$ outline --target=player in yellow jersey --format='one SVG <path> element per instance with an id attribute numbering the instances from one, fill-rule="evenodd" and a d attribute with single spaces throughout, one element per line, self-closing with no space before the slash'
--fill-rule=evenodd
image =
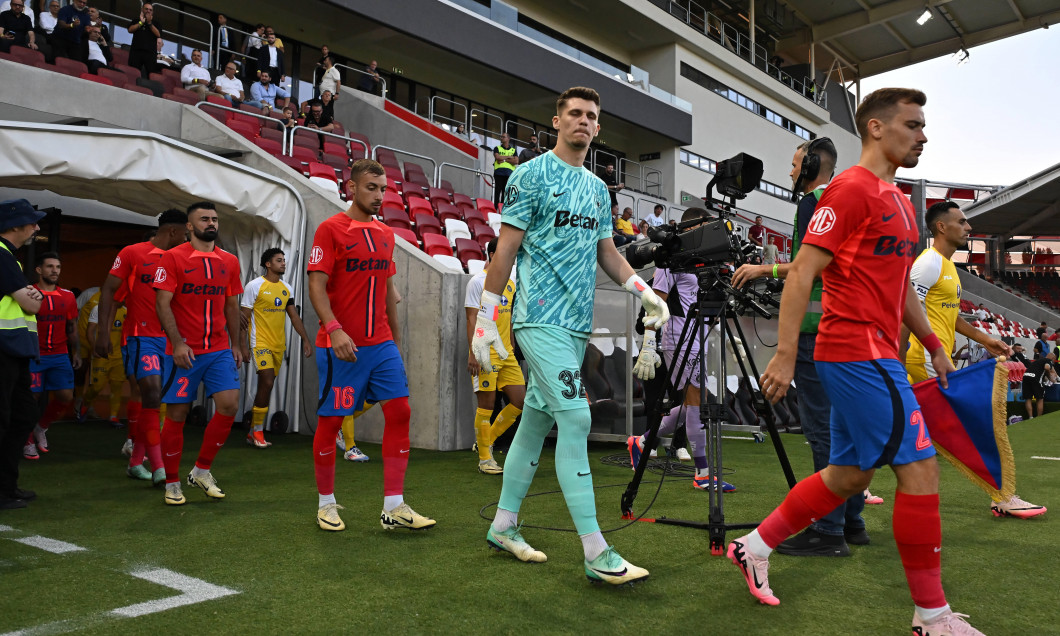
<path id="1" fill-rule="evenodd" d="M 248 332 L 250 348 L 258 379 L 258 384 L 252 412 L 252 429 L 247 436 L 247 443 L 258 448 L 264 448 L 272 444 L 264 439 L 263 430 L 274 383 L 286 349 L 286 317 L 290 317 L 293 327 L 301 338 L 304 357 L 310 357 L 313 353 L 313 347 L 295 307 L 291 289 L 279 278 L 286 272 L 286 262 L 284 252 L 277 248 L 270 248 L 263 253 L 260 263 L 266 273 L 245 286 L 241 304 L 243 330 Z"/>
<path id="2" fill-rule="evenodd" d="M 925 224 L 932 236 L 932 245 L 917 258 L 910 273 L 910 278 L 916 292 L 924 306 L 932 329 L 946 350 L 952 353 L 956 332 L 981 345 L 993 356 L 1012 356 L 1012 350 L 1008 345 L 973 327 L 959 315 L 961 289 L 957 271 L 951 259 L 955 251 L 966 246 L 970 232 L 970 224 L 958 205 L 950 200 L 932 205 L 925 214 Z M 912 384 L 935 376 L 931 363 L 925 361 L 925 351 L 919 341 L 903 330 L 903 339 L 909 339 L 910 345 L 905 357 L 905 364 Z M 992 502 L 991 509 L 994 515 L 1027 518 L 1045 513 L 1046 508 L 1026 502 L 1014 494 L 1006 500 Z"/>
<path id="3" fill-rule="evenodd" d="M 100 297 L 100 288 L 96 286 L 84 291 L 77 298 L 79 308 L 77 325 L 82 361 L 88 361 L 92 359 L 91 351 L 93 342 L 86 342 L 89 316 L 94 308 L 98 305 Z M 83 422 L 87 417 L 92 405 L 84 405 L 84 393 L 90 383 L 90 363 L 82 366 L 75 375 L 75 388 L 74 411 L 79 422 Z M 82 412 L 83 405 L 88 407 Z"/>
<path id="4" fill-rule="evenodd" d="M 483 372 L 470 348 L 488 266 L 467 283 L 465 303 L 469 349 L 468 365 L 477 399 L 477 408 L 475 418 L 476 443 L 479 456 L 478 470 L 485 474 L 503 474 L 503 469 L 493 458 L 492 447 L 497 438 L 507 430 L 521 413 L 526 392 L 524 377 L 514 355 L 502 360 L 491 350 L 492 372 Z M 501 340 L 508 350 L 512 352 L 511 333 L 511 321 L 515 283 L 509 278 L 502 294 L 496 321 Z M 510 401 L 491 423 L 490 418 L 494 410 L 497 390 L 502 390 Z M 496 249 L 497 239 L 493 239 L 487 244 L 486 255 L 488 264 Z"/>

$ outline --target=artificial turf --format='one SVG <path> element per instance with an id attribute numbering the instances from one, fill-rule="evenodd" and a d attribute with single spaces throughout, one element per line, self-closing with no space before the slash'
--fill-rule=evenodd
<path id="1" fill-rule="evenodd" d="M 606 536 L 628 560 L 651 571 L 651 579 L 632 588 L 592 587 L 583 576 L 581 546 L 574 533 L 523 528 L 527 541 L 548 555 L 548 563 L 529 565 L 488 549 L 480 508 L 498 500 L 501 478 L 477 474 L 475 454 L 412 450 L 405 497 L 416 510 L 439 520 L 436 528 L 416 533 L 380 529 L 382 477 L 378 445 L 361 446 L 373 459 L 365 464 L 339 463 L 336 493 L 348 529 L 337 534 L 320 531 L 315 524 L 316 497 L 309 436 L 270 436 L 275 445 L 263 451 L 246 446 L 236 430 L 214 464 L 214 474 L 228 495 L 224 501 L 209 501 L 202 492 L 186 486 L 187 506 L 163 506 L 162 490 L 127 478 L 118 451 L 124 436 L 101 423 L 56 424 L 49 436 L 52 452 L 34 462 L 23 462 L 23 487 L 35 489 L 40 497 L 26 509 L 0 512 L 0 567 L 0 633 L 23 629 L 45 632 L 214 634 L 243 633 L 516 633 L 625 634 L 676 630 L 697 634 L 907 634 L 913 611 L 889 526 L 895 479 L 887 469 L 879 471 L 871 489 L 887 501 L 864 511 L 872 545 L 852 548 L 851 558 L 771 557 L 770 583 L 782 604 L 772 608 L 755 603 L 731 562 L 710 555 L 705 531 L 640 522 Z M 1055 512 L 1030 520 L 992 518 L 987 497 L 942 461 L 943 570 L 949 602 L 987 634 L 1060 634 Z M 724 498 L 728 522 L 758 521 L 779 502 L 787 488 L 770 444 L 725 440 L 726 477 L 739 491 Z M 1059 414 L 1009 427 L 1017 464 L 1019 494 L 1034 503 L 1060 506 L 1060 462 L 1032 459 L 1032 455 L 1060 457 Z M 129 570 L 161 566 L 241 593 L 127 620 L 103 616 L 113 608 L 175 595 L 175 591 L 131 577 Z M 625 452 L 624 445 L 590 444 L 600 524 L 605 529 L 621 526 L 618 500 L 632 472 L 599 459 Z M 667 478 L 649 515 L 706 521 L 706 496 L 685 478 Z M 525 524 L 572 528 L 561 494 L 528 497 L 520 518 Z M 55 555 L 8 539 L 36 535 L 78 544 L 88 551 Z M 810 452 L 800 435 L 782 435 L 798 477 L 810 471 Z M 546 449 L 531 492 L 558 491 L 551 450 Z M 188 426 L 182 474 L 190 469 L 202 431 Z M 648 474 L 634 508 L 640 513 L 656 492 L 658 476 Z"/>

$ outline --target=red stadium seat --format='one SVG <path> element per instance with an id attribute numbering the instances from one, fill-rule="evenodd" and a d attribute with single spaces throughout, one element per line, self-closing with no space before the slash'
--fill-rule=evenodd
<path id="1" fill-rule="evenodd" d="M 395 236 L 399 237 L 407 241 L 415 247 L 419 248 L 419 241 L 416 235 L 410 229 L 391 226 Z"/>
<path id="2" fill-rule="evenodd" d="M 127 76 L 122 72 L 105 68 L 99 68 L 97 72 L 98 76 L 108 79 L 112 85 L 123 89 L 129 82 Z"/>
<path id="3" fill-rule="evenodd" d="M 124 89 L 129 91 L 146 95 L 154 97 L 153 91 L 144 87 L 139 86 L 131 84 L 126 84 Z"/>
<path id="4" fill-rule="evenodd" d="M 346 136 L 353 140 L 356 140 L 364 143 L 366 147 L 362 147 L 359 143 L 351 143 L 351 154 L 356 158 L 363 158 L 371 156 L 371 149 L 372 147 L 369 138 L 363 134 L 355 132 L 347 132 Z"/>
<path id="5" fill-rule="evenodd" d="M 8 61 L 15 63 L 22 63 L 20 59 L 15 56 L 8 53 L 0 52 L 0 60 Z M 33 65 L 36 66 L 36 64 Z"/>
<path id="6" fill-rule="evenodd" d="M 465 208 L 476 209 L 474 202 L 469 196 L 461 193 L 453 193 L 453 200 L 454 204 L 461 208 Z"/>
<path id="7" fill-rule="evenodd" d="M 182 95 L 176 95 L 168 93 L 162 96 L 165 99 L 187 105 L 193 106 L 198 103 L 198 97 L 190 98 L 186 96 Z"/>
<path id="8" fill-rule="evenodd" d="M 300 129 L 295 131 L 293 139 L 295 145 L 309 148 L 318 149 L 320 148 L 320 135 L 305 129 Z"/>
<path id="9" fill-rule="evenodd" d="M 420 198 L 426 201 L 426 194 L 422 186 L 414 183 L 404 182 L 403 186 L 403 190 L 406 200 L 408 200 L 414 197 Z"/>
<path id="10" fill-rule="evenodd" d="M 137 79 L 142 77 L 140 70 L 127 65 L 123 63 L 115 63 L 114 68 L 126 75 L 129 84 L 135 84 Z"/>
<path id="11" fill-rule="evenodd" d="M 45 57 L 43 53 L 39 51 L 20 46 L 12 46 L 10 50 L 10 55 L 14 56 L 17 60 L 26 65 L 35 66 L 46 62 Z"/>
<path id="12" fill-rule="evenodd" d="M 462 220 L 463 216 L 460 211 L 454 204 L 443 202 L 438 204 L 437 211 L 440 223 L 444 224 L 446 220 L 451 218 L 454 219 Z"/>
<path id="13" fill-rule="evenodd" d="M 61 73 L 75 77 L 79 77 L 83 73 L 87 73 L 88 70 L 85 64 L 76 60 L 61 57 L 57 57 L 54 62 L 56 70 Z"/>
<path id="14" fill-rule="evenodd" d="M 473 226 L 475 224 L 488 225 L 488 220 L 484 213 L 477 210 L 469 210 L 464 207 L 464 220 L 468 223 L 469 227 Z"/>
<path id="15" fill-rule="evenodd" d="M 473 240 L 461 238 L 455 239 L 455 247 L 456 255 L 461 261 L 466 269 L 468 260 L 484 260 L 483 250 L 477 242 Z"/>
<path id="16" fill-rule="evenodd" d="M 442 236 L 442 231 L 439 221 L 432 215 L 421 213 L 413 215 L 417 232 L 421 238 L 426 234 L 435 234 Z M 448 240 L 443 237 L 448 247 Z"/>
<path id="17" fill-rule="evenodd" d="M 252 124 L 247 122 L 234 119 L 227 120 L 227 126 L 234 131 L 248 139 L 254 141 L 259 135 L 259 129 L 256 124 Z M 170 97 L 168 94 L 166 97 Z"/>
<path id="18" fill-rule="evenodd" d="M 419 213 L 426 214 L 434 216 L 435 212 L 434 210 L 426 200 L 421 198 L 410 198 L 408 204 L 410 214 L 414 216 Z"/>
<path id="19" fill-rule="evenodd" d="M 411 223 L 408 216 L 403 209 L 399 209 L 392 207 L 382 207 L 381 213 L 384 224 L 393 228 L 403 228 L 411 231 Z"/>
<path id="20" fill-rule="evenodd" d="M 111 47 L 112 61 L 116 69 L 120 65 L 127 65 L 129 58 L 129 51 L 115 46 Z"/>
<path id="21" fill-rule="evenodd" d="M 226 107 L 232 107 L 229 101 L 223 97 L 217 94 L 213 93 L 209 93 L 207 96 L 206 101 L 215 104 Z"/>
<path id="22" fill-rule="evenodd" d="M 338 179 L 335 173 L 335 170 L 328 165 L 318 162 L 310 162 L 308 166 L 309 176 L 314 177 L 322 178 L 337 182 Z"/>
<path id="23" fill-rule="evenodd" d="M 477 241 L 484 252 L 489 241 L 496 237 L 496 235 L 489 226 L 477 226 L 471 228 L 475 235 L 475 240 Z"/>
<path id="24" fill-rule="evenodd" d="M 296 146 L 292 149 L 292 154 L 294 158 L 302 162 L 309 163 L 318 161 L 317 153 L 307 148 Z"/>
<path id="25" fill-rule="evenodd" d="M 324 153 L 321 157 L 321 161 L 326 164 L 334 170 L 340 171 L 349 166 L 349 159 L 344 155 L 339 156 L 334 154 Z"/>
<path id="26" fill-rule="evenodd" d="M 253 140 L 256 145 L 264 150 L 268 153 L 274 155 L 280 154 L 282 151 L 282 147 L 280 142 L 262 137 L 258 137 Z"/>
<path id="27" fill-rule="evenodd" d="M 79 77 L 82 79 L 109 86 L 114 86 L 114 84 L 107 78 L 91 74 L 86 72 L 87 73 L 82 73 Z"/>
<path id="28" fill-rule="evenodd" d="M 277 128 L 265 122 L 260 129 L 260 136 L 269 139 L 279 142 L 282 146 L 284 138 L 284 133 Z"/>
<path id="29" fill-rule="evenodd" d="M 422 172 L 406 171 L 405 175 L 406 177 L 405 181 L 408 183 L 413 183 L 421 186 L 425 189 L 429 188 L 430 184 L 426 177 Z M 424 195 L 426 198 L 426 193 Z"/>
<path id="30" fill-rule="evenodd" d="M 498 213 L 498 212 L 492 201 L 488 199 L 480 198 L 475 199 L 476 208 L 485 215 L 490 212 Z"/>
<path id="31" fill-rule="evenodd" d="M 425 234 L 421 231 L 420 235 L 423 242 L 423 249 L 429 257 L 437 254 L 453 256 L 453 251 L 449 244 L 448 240 L 440 234 L 429 233 Z"/>
<path id="32" fill-rule="evenodd" d="M 299 159 L 285 155 L 272 155 L 277 159 L 304 176 L 308 176 L 307 173 L 308 168 Z"/>
<path id="33" fill-rule="evenodd" d="M 202 100 L 197 92 L 178 87 L 173 89 L 169 92 L 178 97 L 182 97 L 195 100 L 191 103 L 197 103 Z"/>
<path id="34" fill-rule="evenodd" d="M 450 181 L 444 180 L 440 180 L 440 189 L 444 190 L 451 198 L 454 193 L 454 189 Z"/>
<path id="35" fill-rule="evenodd" d="M 404 181 L 404 177 L 399 170 L 389 166 L 384 165 L 384 169 L 389 183 L 400 183 Z"/>
<path id="36" fill-rule="evenodd" d="M 325 137 L 323 152 L 328 154 L 332 154 L 348 158 L 349 154 L 348 150 L 344 144 L 338 142 L 335 138 Z"/>
<path id="37" fill-rule="evenodd" d="M 383 204 L 391 203 L 400 207 L 404 209 L 405 205 L 404 201 L 398 193 L 388 190 L 384 193 Z"/>

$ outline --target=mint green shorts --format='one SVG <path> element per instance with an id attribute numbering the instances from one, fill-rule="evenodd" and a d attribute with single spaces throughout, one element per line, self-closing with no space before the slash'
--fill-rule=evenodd
<path id="1" fill-rule="evenodd" d="M 588 398 L 581 380 L 581 368 L 589 336 L 578 336 L 560 327 L 536 326 L 515 327 L 515 335 L 528 365 L 529 375 L 525 404 L 537 410 L 552 413 L 589 407 Z"/>

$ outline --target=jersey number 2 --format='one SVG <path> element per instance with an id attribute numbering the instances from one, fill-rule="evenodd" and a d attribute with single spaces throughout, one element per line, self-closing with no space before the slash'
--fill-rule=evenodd
<path id="1" fill-rule="evenodd" d="M 925 424 L 924 419 L 920 410 L 915 410 L 910 418 L 910 425 L 918 427 L 918 432 L 916 444 L 916 450 L 921 451 L 930 447 L 932 443 L 928 435 Z"/>

